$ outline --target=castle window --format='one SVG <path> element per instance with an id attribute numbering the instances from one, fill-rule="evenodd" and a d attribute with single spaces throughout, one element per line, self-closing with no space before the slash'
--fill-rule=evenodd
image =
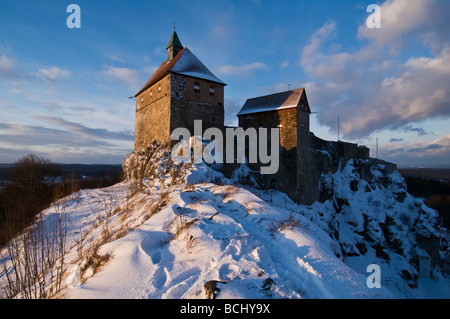
<path id="1" fill-rule="evenodd" d="M 158 92 L 161 92 L 161 85 L 159 85 L 158 90 Z"/>
<path id="2" fill-rule="evenodd" d="M 194 85 L 194 92 L 195 92 L 199 93 L 200 91 L 200 84 L 197 82 L 195 82 Z"/>
<path id="3" fill-rule="evenodd" d="M 210 86 L 209 91 L 210 95 L 213 96 L 215 95 L 215 90 L 214 86 Z"/>
<path id="4" fill-rule="evenodd" d="M 150 91 L 150 97 L 152 97 L 152 91 Z"/>

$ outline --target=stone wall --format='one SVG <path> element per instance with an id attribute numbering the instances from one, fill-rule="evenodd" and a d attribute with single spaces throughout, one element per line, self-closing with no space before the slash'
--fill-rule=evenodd
<path id="1" fill-rule="evenodd" d="M 317 200 L 318 200 L 318 184 L 314 178 L 314 175 L 312 169 L 314 166 L 314 159 L 312 156 L 309 125 L 309 118 L 310 114 L 306 107 L 303 94 L 301 104 L 297 113 L 297 122 L 299 123 L 297 127 L 297 137 L 298 141 L 297 156 L 297 184 L 295 196 L 293 200 L 298 203 L 306 204 L 310 204 Z"/>
<path id="2" fill-rule="evenodd" d="M 184 79 L 186 84 L 185 97 L 187 100 L 199 103 L 222 107 L 224 106 L 224 85 L 213 82 L 206 80 L 190 77 L 186 77 L 176 74 L 172 74 L 173 82 L 176 82 L 178 78 Z M 200 90 L 196 90 L 194 87 L 195 84 L 199 85 Z M 209 92 L 211 87 L 214 91 L 214 93 Z"/>
<path id="3" fill-rule="evenodd" d="M 170 141 L 171 134 L 174 129 L 183 127 L 189 129 L 193 136 L 194 120 L 199 119 L 203 121 L 203 131 L 210 127 L 223 128 L 224 118 L 224 89 L 223 85 L 208 81 L 184 76 L 172 73 L 168 75 L 140 94 L 136 99 L 135 138 L 135 150 L 141 150 L 146 148 L 154 140 L 165 143 Z M 200 91 L 195 90 L 194 85 L 197 84 L 200 86 Z M 214 93 L 210 92 L 210 87 L 214 88 Z"/>
<path id="4" fill-rule="evenodd" d="M 395 164 L 369 158 L 369 148 L 355 144 L 339 141 L 326 141 L 319 138 L 310 132 L 309 119 L 310 115 L 306 100 L 303 96 L 298 107 L 289 109 L 257 113 L 239 116 L 239 126 L 245 130 L 251 127 L 257 130 L 261 127 L 268 128 L 268 144 L 270 145 L 270 128 L 280 128 L 279 169 L 275 174 L 257 176 L 259 186 L 264 189 L 274 188 L 286 193 L 295 203 L 310 204 L 321 199 L 320 184 L 322 174 L 329 172 L 334 173 L 345 165 L 350 159 L 366 160 L 369 165 L 383 164 L 391 172 L 396 169 Z M 136 97 L 136 107 L 135 151 L 146 150 L 153 140 L 168 146 L 171 142 L 171 132 L 177 128 L 187 128 L 194 136 L 194 120 L 198 119 L 202 120 L 202 134 L 207 128 L 216 127 L 225 132 L 224 121 L 224 86 L 210 81 L 180 75 L 171 73 Z M 249 168 L 258 173 L 261 167 L 269 165 L 260 162 L 248 164 Z M 240 164 L 234 163 L 223 165 L 223 171 L 230 172 Z M 364 168 L 361 174 L 370 174 L 370 169 L 365 173 Z M 248 159 L 248 141 L 246 153 Z"/>
<path id="5" fill-rule="evenodd" d="M 295 197 L 297 185 L 297 177 L 296 173 L 297 169 L 297 112 L 296 108 L 282 110 L 257 113 L 239 116 L 239 126 L 245 129 L 252 127 L 258 130 L 259 127 L 267 128 L 268 137 L 268 144 L 270 147 L 270 128 L 280 128 L 279 168 L 277 173 L 268 175 L 262 175 L 257 178 L 260 187 L 264 189 L 274 188 L 286 193 L 292 198 Z M 268 164 L 257 163 L 247 165 L 254 171 L 259 172 L 261 166 L 267 166 Z"/>
<path id="6" fill-rule="evenodd" d="M 180 127 L 187 128 L 194 136 L 194 120 L 202 120 L 202 132 L 210 127 L 216 127 L 223 130 L 224 117 L 223 94 L 223 86 L 209 81 L 183 76 L 175 74 L 171 74 L 171 99 L 170 131 Z M 197 93 L 193 84 L 198 84 L 201 90 Z M 209 91 L 210 86 L 214 86 L 214 96 Z"/>
<path id="7" fill-rule="evenodd" d="M 282 110 L 257 113 L 239 116 L 239 126 L 245 129 L 252 127 L 258 129 L 259 127 L 268 128 L 278 128 L 280 124 L 280 145 L 284 150 L 289 151 L 297 147 L 297 110 L 294 108 Z"/>
<path id="8" fill-rule="evenodd" d="M 135 150 L 146 149 L 150 143 L 154 140 L 162 142 L 170 140 L 170 102 L 171 98 L 170 81 L 170 76 L 167 76 L 159 81 L 136 97 L 135 135 Z"/>

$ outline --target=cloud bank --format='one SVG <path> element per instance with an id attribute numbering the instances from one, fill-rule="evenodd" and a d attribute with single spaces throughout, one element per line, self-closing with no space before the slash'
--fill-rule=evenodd
<path id="1" fill-rule="evenodd" d="M 450 24 L 447 18 L 450 11 L 450 2 L 438 0 L 425 1 L 389 0 L 381 6 L 382 29 L 368 29 L 365 23 L 358 28 L 357 36 L 364 44 L 356 51 L 333 52 L 330 41 L 338 32 L 338 27 L 334 21 L 328 21 L 311 36 L 307 45 L 301 50 L 299 62 L 312 81 L 306 85 L 309 95 L 314 97 L 314 104 L 318 106 L 318 119 L 321 124 L 335 129 L 337 116 L 341 117 L 341 131 L 346 139 L 356 139 L 363 138 L 378 130 L 397 130 L 426 119 L 435 118 L 448 118 L 450 114 L 450 40 L 449 32 Z M 403 49 L 413 42 L 417 41 L 430 52 L 427 56 L 402 57 Z"/>
<path id="2" fill-rule="evenodd" d="M 400 166 L 425 166 L 446 167 L 450 167 L 450 163 L 448 160 L 450 157 L 450 134 L 441 137 L 431 142 L 419 142 L 404 144 L 399 144 L 395 138 L 391 139 L 390 143 L 385 144 L 380 147 L 380 155 L 385 159 L 393 162 L 400 163 Z"/>

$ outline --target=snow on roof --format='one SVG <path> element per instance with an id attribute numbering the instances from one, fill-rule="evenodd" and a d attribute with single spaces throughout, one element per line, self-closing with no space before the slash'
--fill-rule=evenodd
<path id="1" fill-rule="evenodd" d="M 139 92 L 133 96 L 136 97 L 160 80 L 170 73 L 174 73 L 197 78 L 207 80 L 221 84 L 226 85 L 224 82 L 219 79 L 187 48 L 185 48 L 179 52 L 173 60 L 168 60 L 164 61 L 147 82 Z"/>
<path id="2" fill-rule="evenodd" d="M 253 98 L 247 100 L 242 108 L 238 113 L 237 116 L 262 112 L 272 111 L 285 109 L 294 108 L 298 106 L 302 96 L 304 93 L 304 88 L 295 89 L 287 91 L 264 96 Z M 309 105 L 308 108 L 309 111 Z"/>
<path id="3" fill-rule="evenodd" d="M 171 72 L 188 76 L 194 77 L 211 81 L 224 85 L 227 85 L 215 76 L 188 48 L 185 48 L 183 53 L 173 67 Z"/>

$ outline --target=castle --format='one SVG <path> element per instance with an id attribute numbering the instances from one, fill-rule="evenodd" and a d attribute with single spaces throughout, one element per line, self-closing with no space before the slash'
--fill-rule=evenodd
<path id="1" fill-rule="evenodd" d="M 323 195 L 321 191 L 322 175 L 327 172 L 335 172 L 346 164 L 348 160 L 353 159 L 383 164 L 391 171 L 397 168 L 394 164 L 370 158 L 368 147 L 340 141 L 325 141 L 315 136 L 310 130 L 310 116 L 311 112 L 305 89 L 301 88 L 264 96 L 248 99 L 237 114 L 239 128 L 279 128 L 279 170 L 274 174 L 253 174 L 260 186 L 266 189 L 277 189 L 285 193 L 296 203 L 310 204 L 321 199 Z M 215 127 L 224 130 L 224 88 L 226 84 L 214 75 L 189 49 L 182 46 L 175 29 L 167 47 L 168 57 L 154 73 L 140 91 L 135 94 L 136 102 L 135 133 L 135 151 L 144 150 L 154 141 L 171 144 L 171 132 L 178 127 L 187 128 L 194 136 L 194 120 L 202 120 L 203 129 Z M 238 166 L 229 163 L 224 165 L 223 170 L 225 175 Z M 261 162 L 247 164 L 254 172 L 259 171 Z"/>

